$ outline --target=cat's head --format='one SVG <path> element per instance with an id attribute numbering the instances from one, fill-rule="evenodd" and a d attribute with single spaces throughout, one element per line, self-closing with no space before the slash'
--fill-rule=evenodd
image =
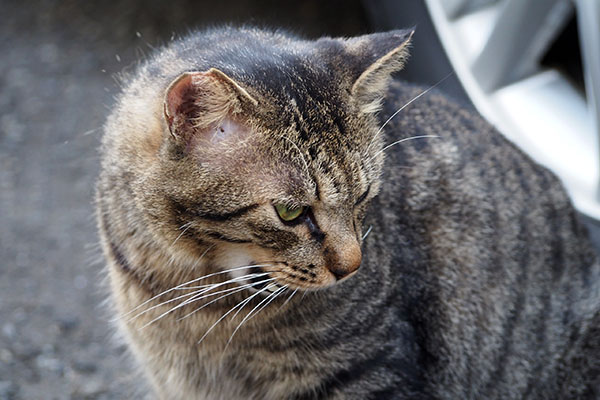
<path id="1" fill-rule="evenodd" d="M 142 205 L 156 229 L 175 254 L 199 254 L 209 250 L 211 261 L 223 269 L 249 266 L 253 268 L 234 270 L 233 275 L 262 271 L 277 284 L 292 288 L 315 289 L 326 287 L 352 275 L 361 264 L 362 221 L 370 200 L 378 193 L 383 160 L 382 139 L 375 115 L 379 109 L 391 74 L 402 67 L 411 35 L 409 31 L 374 34 L 351 39 L 322 39 L 312 42 L 294 40 L 281 35 L 238 31 L 239 38 L 219 44 L 217 34 L 211 55 L 204 62 L 209 68 L 181 73 L 165 88 L 162 144 L 156 161 L 141 184 Z"/>

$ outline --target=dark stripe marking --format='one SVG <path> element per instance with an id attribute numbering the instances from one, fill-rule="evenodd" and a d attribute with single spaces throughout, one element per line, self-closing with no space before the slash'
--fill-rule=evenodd
<path id="1" fill-rule="evenodd" d="M 530 277 L 529 270 L 530 261 L 529 240 L 531 232 L 528 228 L 530 222 L 527 217 L 527 210 L 523 208 L 520 218 L 519 231 L 516 239 L 515 253 L 520 254 L 518 265 L 522 266 L 515 279 L 518 286 L 514 289 L 517 293 L 516 297 L 511 297 L 513 308 L 508 314 L 501 325 L 501 330 L 503 337 L 501 346 L 498 352 L 499 356 L 496 361 L 494 370 L 490 373 L 488 382 L 483 393 L 488 395 L 483 397 L 488 397 L 496 388 L 499 382 L 503 382 L 507 366 L 506 360 L 510 357 L 516 339 L 514 335 L 516 330 L 523 321 L 523 315 L 526 302 L 526 287 Z M 527 193 L 529 188 L 525 187 Z"/>
<path id="2" fill-rule="evenodd" d="M 404 360 L 390 355 L 390 349 L 384 347 L 367 358 L 362 360 L 354 359 L 351 367 L 338 370 L 323 381 L 317 390 L 322 395 L 318 398 L 329 398 L 353 383 L 363 379 L 370 374 L 376 374 L 385 371 L 393 372 L 394 375 L 400 374 L 408 376 L 413 375 L 410 371 L 414 369 L 415 365 L 409 365 L 408 360 Z M 385 390 L 391 390 L 390 386 L 379 388 Z M 405 383 L 409 385 L 410 381 Z M 310 392 L 314 392 L 313 388 Z M 391 385 L 396 386 L 392 383 Z"/>
<path id="3" fill-rule="evenodd" d="M 361 203 L 365 200 L 369 193 L 371 186 L 371 184 L 369 184 L 366 191 L 356 200 L 355 205 L 355 206 Z"/>
<path id="4" fill-rule="evenodd" d="M 122 271 L 129 273 L 133 272 L 133 271 L 127 260 L 122 253 L 116 244 L 111 240 L 108 241 L 108 242 L 110 249 L 111 252 L 116 262 Z"/>
<path id="5" fill-rule="evenodd" d="M 213 232 L 206 232 L 205 235 L 218 240 L 233 243 L 251 243 L 252 241 L 250 240 L 234 238 L 221 234 L 223 233 Z"/>
<path id="6" fill-rule="evenodd" d="M 311 209 L 308 209 L 306 216 L 304 221 L 308 227 L 312 237 L 319 243 L 323 243 L 326 235 L 323 231 L 321 231 L 318 225 L 315 217 Z"/>
<path id="7" fill-rule="evenodd" d="M 231 219 L 239 217 L 259 207 L 259 204 L 253 204 L 228 212 L 219 214 L 215 213 L 211 213 L 199 211 L 196 207 L 192 206 L 188 206 L 172 198 L 172 202 L 176 211 L 181 214 L 189 214 L 194 216 L 200 218 L 212 221 L 222 222 L 227 221 Z"/>
<path id="8" fill-rule="evenodd" d="M 103 230 L 108 242 L 111 254 L 122 271 L 129 273 L 134 272 L 127 260 L 122 253 L 118 246 L 113 242 L 112 238 L 112 234 L 110 226 L 108 222 L 107 214 L 102 209 L 102 225 L 101 229 Z"/>
<path id="9" fill-rule="evenodd" d="M 321 197 L 319 185 L 317 181 L 316 181 L 313 176 L 312 180 L 315 182 L 315 195 L 317 200 L 320 201 L 321 201 Z"/>
<path id="10" fill-rule="evenodd" d="M 293 119 L 295 126 L 296 129 L 300 135 L 299 137 L 302 141 L 306 142 L 309 140 L 309 136 L 310 136 L 308 132 L 302 125 L 300 118 L 300 116 L 296 114 L 293 114 Z"/>
<path id="11" fill-rule="evenodd" d="M 215 221 L 227 221 L 231 219 L 239 217 L 257 208 L 260 204 L 253 204 L 246 206 L 233 211 L 221 214 L 204 213 L 198 212 L 197 216 L 204 219 Z"/>
<path id="12" fill-rule="evenodd" d="M 137 281 L 139 287 L 145 290 L 152 295 L 158 290 L 162 292 L 161 288 L 156 284 L 153 273 L 142 274 L 137 270 L 133 268 L 115 241 L 112 240 L 112 233 L 108 222 L 106 213 L 102 211 L 102 224 L 101 228 L 106 236 L 110 253 L 120 271 L 127 274 L 133 279 Z"/>

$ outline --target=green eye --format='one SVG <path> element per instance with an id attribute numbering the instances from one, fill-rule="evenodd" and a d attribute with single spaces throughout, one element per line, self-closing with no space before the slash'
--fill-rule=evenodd
<path id="1" fill-rule="evenodd" d="M 298 218 L 304 213 L 305 207 L 291 208 L 284 205 L 279 204 L 274 206 L 279 216 L 282 220 L 286 222 L 290 222 Z"/>

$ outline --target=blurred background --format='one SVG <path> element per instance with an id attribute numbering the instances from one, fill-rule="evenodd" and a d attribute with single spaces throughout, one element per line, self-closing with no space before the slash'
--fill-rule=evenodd
<path id="1" fill-rule="evenodd" d="M 512 62 L 518 57 L 505 51 L 516 38 L 494 39 L 494 31 L 501 31 L 529 10 L 514 11 L 514 4 L 530 2 L 496 0 L 396 1 L 389 0 L 279 1 L 134 1 L 92 2 L 36 0 L 24 1 L 1 0 L 0 9 L 0 399 L 120 399 L 133 397 L 128 379 L 134 371 L 123 360 L 124 349 L 112 344 L 110 323 L 104 307 L 103 266 L 96 233 L 93 204 L 94 183 L 100 166 L 97 151 L 104 121 L 119 89 L 115 76 L 124 71 L 130 71 L 155 48 L 192 29 L 232 22 L 284 28 L 308 38 L 323 36 L 349 36 L 401 27 L 417 26 L 411 61 L 400 77 L 430 86 L 440 82 L 439 89 L 448 92 L 467 107 L 475 106 L 495 124 L 502 125 L 504 109 L 493 106 L 495 92 L 542 72 L 557 71 L 589 110 L 590 97 L 584 76 L 580 52 L 565 52 L 580 47 L 576 19 L 577 8 L 570 0 L 545 2 L 566 5 L 543 11 L 550 16 L 539 24 L 544 39 L 541 53 L 538 36 L 532 34 L 536 54 L 526 60 L 529 66 L 515 75 L 506 65 L 495 74 L 496 80 L 479 82 L 480 75 L 469 76 L 463 64 L 474 52 L 471 41 L 484 37 Z M 580 166 L 578 175 L 597 179 L 597 167 Z M 593 204 L 579 209 L 594 217 Z M 595 234 L 594 219 L 584 218 Z M 520 127 L 512 123 L 510 132 L 519 132 Z M 529 54 L 532 50 L 526 47 L 521 54 Z M 532 104 L 537 104 L 536 98 L 529 96 Z M 516 97 L 528 98 L 527 92 Z M 480 43 L 479 54 L 486 47 Z"/>

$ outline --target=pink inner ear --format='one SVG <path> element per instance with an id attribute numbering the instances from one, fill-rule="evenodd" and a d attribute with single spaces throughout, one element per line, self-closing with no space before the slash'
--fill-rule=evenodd
<path id="1" fill-rule="evenodd" d="M 202 137 L 214 134 L 213 130 L 218 125 L 222 125 L 230 130 L 232 129 L 222 122 L 231 118 L 236 102 L 236 94 L 219 77 L 210 72 L 196 72 L 183 74 L 170 85 L 166 93 L 164 111 L 167 124 L 171 133 L 175 138 L 190 142 L 195 140 L 198 135 Z M 216 135 L 217 138 L 223 135 Z"/>
<path id="2" fill-rule="evenodd" d="M 182 112 L 182 105 L 187 101 L 189 102 L 190 93 L 193 87 L 191 74 L 185 74 L 170 85 L 167 91 L 167 95 L 165 101 L 165 115 L 172 134 L 173 132 L 173 124 L 176 116 Z"/>

